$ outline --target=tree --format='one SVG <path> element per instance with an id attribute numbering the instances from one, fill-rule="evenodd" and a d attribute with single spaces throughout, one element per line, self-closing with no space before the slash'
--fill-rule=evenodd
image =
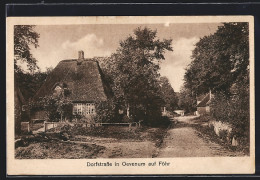
<path id="1" fill-rule="evenodd" d="M 111 84 L 115 98 L 114 102 L 119 106 L 126 108 L 130 107 L 130 113 L 135 120 L 146 119 L 156 117 L 161 111 L 162 99 L 160 96 L 160 87 L 159 78 L 160 76 L 158 72 L 159 68 L 159 62 L 164 59 L 164 52 L 167 50 L 172 51 L 171 42 L 173 40 L 160 40 L 156 38 L 157 32 L 145 27 L 142 29 L 140 27 L 134 30 L 134 36 L 130 36 L 120 42 L 120 46 L 114 54 L 109 59 L 104 67 L 104 72 L 107 76 L 108 80 Z"/>
<path id="2" fill-rule="evenodd" d="M 196 45 L 195 49 L 193 50 L 192 57 L 193 60 L 186 70 L 185 77 L 185 89 L 191 98 L 200 94 L 207 93 L 210 89 L 214 95 L 210 105 L 211 117 L 219 121 L 226 122 L 232 125 L 234 134 L 241 139 L 247 139 L 244 142 L 248 143 L 249 139 L 249 82 L 249 34 L 248 23 L 238 22 L 240 23 L 225 23 L 221 26 L 219 26 L 217 31 L 213 34 L 202 38 Z"/>
<path id="3" fill-rule="evenodd" d="M 202 94 L 208 92 L 210 89 L 213 92 L 221 91 L 228 95 L 230 94 L 230 88 L 235 81 L 240 81 L 242 77 L 247 75 L 248 68 L 249 64 L 249 38 L 248 23 L 224 23 L 223 26 L 219 26 L 218 30 L 214 34 L 207 36 L 203 37 L 196 45 L 195 49 L 193 50 L 192 57 L 193 60 L 186 70 L 185 77 L 186 87 L 193 90 L 196 94 Z"/>
<path id="4" fill-rule="evenodd" d="M 194 112 L 196 109 L 196 97 L 194 93 L 192 93 L 192 90 L 183 86 L 180 91 L 178 105 L 181 109 L 184 109 L 186 113 Z"/>
<path id="5" fill-rule="evenodd" d="M 66 84 L 63 84 L 62 90 L 57 92 L 55 91 L 52 95 L 48 95 L 42 98 L 38 101 L 32 101 L 29 103 L 30 111 L 34 112 L 32 111 L 44 110 L 45 113 L 47 118 L 49 119 L 47 120 L 53 122 L 57 121 L 61 121 L 65 118 L 73 119 L 72 118 L 72 111 L 71 113 L 72 105 L 72 101 L 67 98 L 70 93 L 70 91 L 66 88 Z"/>
<path id="6" fill-rule="evenodd" d="M 170 84 L 168 78 L 164 76 L 160 78 L 160 84 L 161 88 L 160 90 L 163 101 L 164 99 L 164 104 L 167 110 L 172 111 L 174 111 L 178 106 L 178 99 L 174 91 L 174 90 Z"/>
<path id="7" fill-rule="evenodd" d="M 31 45 L 35 47 L 36 49 L 39 45 L 38 44 L 38 40 L 40 36 L 37 32 L 34 31 L 34 27 L 36 26 L 28 25 L 15 25 L 14 28 L 14 58 L 15 56 L 14 62 L 14 66 L 15 72 L 18 72 L 23 71 L 21 67 L 20 67 L 18 63 L 19 61 L 27 64 L 27 69 L 31 72 L 32 72 L 37 69 L 38 69 L 37 62 L 37 61 L 33 56 L 30 51 L 31 49 L 30 47 Z"/>
<path id="8" fill-rule="evenodd" d="M 43 72 L 39 71 L 34 73 L 22 72 L 20 71 L 15 73 L 16 79 L 17 77 L 17 82 L 19 82 L 19 87 L 26 101 L 33 97 L 37 91 L 41 86 L 47 77 L 51 72 L 54 69 L 52 68 L 47 68 L 45 72 Z"/>

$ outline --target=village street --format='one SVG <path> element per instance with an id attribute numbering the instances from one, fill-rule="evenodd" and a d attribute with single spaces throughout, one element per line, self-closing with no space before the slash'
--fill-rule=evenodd
<path id="1" fill-rule="evenodd" d="M 157 156 L 158 158 L 171 157 L 202 157 L 223 156 L 244 156 L 238 152 L 233 152 L 223 147 L 222 146 L 211 141 L 195 129 L 194 125 L 198 122 L 194 121 L 195 116 L 186 116 L 182 117 L 176 117 L 177 123 L 172 125 L 163 141 L 162 147 Z"/>
<path id="2" fill-rule="evenodd" d="M 65 141 L 53 137 L 55 136 L 55 132 L 44 133 L 41 135 L 37 135 L 42 129 L 42 128 L 32 133 L 37 136 L 36 140 L 29 140 L 16 148 L 16 157 L 19 158 L 96 158 L 163 158 L 186 157 L 192 157 L 235 156 L 245 156 L 244 153 L 228 149 L 208 135 L 201 131 L 200 127 L 207 128 L 208 124 L 209 123 L 200 121 L 194 116 L 186 116 L 182 117 L 176 117 L 172 120 L 172 124 L 167 129 L 146 127 L 142 128 L 133 127 L 129 129 L 129 127 L 122 127 L 112 126 L 104 128 L 104 127 L 93 129 L 91 135 L 91 129 L 86 130 L 81 128 L 78 129 L 81 133 L 76 134 Z M 71 133 L 70 129 L 67 133 Z M 76 132 L 76 130 L 72 130 L 72 132 Z M 45 138 L 41 139 L 42 135 Z"/>

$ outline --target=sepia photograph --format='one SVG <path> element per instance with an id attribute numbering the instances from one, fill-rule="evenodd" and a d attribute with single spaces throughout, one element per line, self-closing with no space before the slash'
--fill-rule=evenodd
<path id="1" fill-rule="evenodd" d="M 25 172 L 48 174 L 47 169 L 54 169 L 48 172 L 62 174 L 55 166 L 41 170 L 53 162 L 69 164 L 80 162 L 83 169 L 64 170 L 64 175 L 77 172 L 81 174 L 126 174 L 128 168 L 143 168 L 142 172 L 131 171 L 127 173 L 148 174 L 158 173 L 162 174 L 187 173 L 254 173 L 254 135 L 254 66 L 253 17 L 246 16 L 214 17 L 147 17 L 75 17 L 71 18 L 45 17 L 41 22 L 34 18 L 7 18 L 7 33 L 7 55 L 8 81 L 6 86 L 11 88 L 7 95 L 8 101 L 8 159 L 10 172 L 15 174 Z M 31 162 L 34 160 L 30 167 L 35 168 L 36 172 L 13 167 Z M 187 170 L 178 167 L 188 161 Z M 207 163 L 213 167 L 206 170 Z M 190 166 L 198 166 L 196 170 Z"/>

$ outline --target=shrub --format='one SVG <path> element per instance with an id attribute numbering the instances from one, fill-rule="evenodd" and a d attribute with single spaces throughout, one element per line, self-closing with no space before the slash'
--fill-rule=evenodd
<path id="1" fill-rule="evenodd" d="M 95 119 L 94 117 L 95 122 L 113 122 L 117 121 L 116 112 L 116 106 L 114 102 L 112 101 L 114 100 L 107 100 L 109 101 L 105 101 L 96 103 L 96 114 Z"/>
<path id="2" fill-rule="evenodd" d="M 220 129 L 219 134 L 220 139 L 225 140 L 226 140 L 228 134 L 227 130 L 221 130 Z"/>
<path id="3" fill-rule="evenodd" d="M 65 116 L 71 120 L 72 118 L 72 113 L 71 108 L 72 110 L 72 104 L 71 100 L 70 100 L 62 95 L 63 94 L 57 95 L 56 94 L 52 95 L 46 96 L 35 102 L 31 101 L 30 103 L 29 101 L 29 108 L 31 112 L 44 111 L 49 122 L 57 122 L 63 119 Z"/>
<path id="4" fill-rule="evenodd" d="M 155 119 L 154 118 L 148 121 L 143 122 L 145 123 L 145 125 L 153 127 L 168 127 L 170 124 L 171 123 L 169 117 L 165 116 L 160 116 L 162 117 L 159 117 Z"/>
<path id="5" fill-rule="evenodd" d="M 76 122 L 80 122 L 83 117 L 82 115 L 78 114 L 73 114 L 72 116 L 73 120 L 76 120 Z"/>
<path id="6" fill-rule="evenodd" d="M 199 121 L 205 122 L 209 122 L 212 118 L 208 115 L 206 114 L 204 114 L 198 117 Z"/>
<path id="7" fill-rule="evenodd" d="M 208 125 L 210 130 L 214 131 L 214 126 L 211 120 Z"/>
<path id="8" fill-rule="evenodd" d="M 242 138 L 246 138 L 248 141 L 249 139 L 249 96 L 242 96 L 238 94 L 233 96 L 228 97 L 221 93 L 217 93 L 219 94 L 215 94 L 214 98 L 211 104 L 211 116 L 218 121 L 219 121 L 231 124 L 233 131 L 233 132 L 237 137 Z"/>
<path id="9" fill-rule="evenodd" d="M 61 131 L 68 131 L 73 127 L 71 125 L 67 124 L 65 124 L 65 125 L 61 127 Z"/>
<path id="10" fill-rule="evenodd" d="M 122 122 L 133 122 L 133 121 L 132 117 L 128 117 L 127 115 L 124 115 L 122 119 Z"/>

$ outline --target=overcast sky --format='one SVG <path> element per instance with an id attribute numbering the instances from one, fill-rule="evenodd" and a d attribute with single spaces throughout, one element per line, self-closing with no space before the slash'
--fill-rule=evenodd
<path id="1" fill-rule="evenodd" d="M 157 37 L 160 39 L 164 39 L 173 38 L 172 46 L 174 50 L 173 52 L 168 52 L 164 55 L 166 59 L 161 63 L 161 69 L 160 71 L 161 75 L 168 77 L 172 86 L 177 93 L 178 93 L 183 83 L 183 79 L 185 68 L 191 61 L 190 57 L 195 44 L 201 37 L 214 33 L 220 24 L 218 23 L 211 24 L 207 23 L 199 24 L 194 23 L 186 24 L 171 24 L 167 23 L 165 24 L 150 24 L 136 25 L 122 24 L 118 25 L 114 24 L 110 25 L 105 24 L 85 25 L 39 25 L 34 29 L 40 34 L 39 45 L 37 49 L 32 49 L 32 53 L 37 60 L 39 66 L 42 71 L 46 71 L 46 67 L 55 67 L 59 61 L 66 59 L 76 59 L 78 55 L 78 50 L 83 50 L 86 58 L 108 56 L 116 50 L 119 45 L 120 40 L 124 39 L 128 36 L 132 34 L 134 29 L 140 26 L 143 27 L 148 27 L 153 30 L 157 29 Z"/>

